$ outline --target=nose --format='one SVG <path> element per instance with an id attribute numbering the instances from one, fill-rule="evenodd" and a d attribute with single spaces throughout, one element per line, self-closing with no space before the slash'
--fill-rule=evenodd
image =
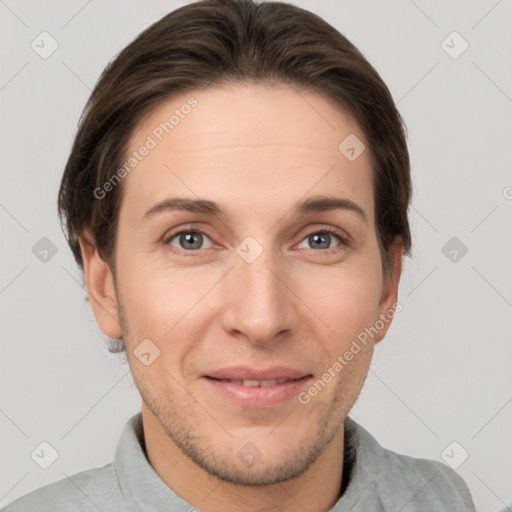
<path id="1" fill-rule="evenodd" d="M 267 346 L 274 344 L 291 332 L 293 326 L 297 326 L 296 301 L 288 282 L 290 278 L 286 274 L 286 270 L 272 254 L 271 249 L 267 249 L 252 262 L 236 255 L 233 269 L 223 281 L 222 295 L 225 299 L 222 315 L 224 329 L 233 336 L 244 337 L 256 345 Z"/>

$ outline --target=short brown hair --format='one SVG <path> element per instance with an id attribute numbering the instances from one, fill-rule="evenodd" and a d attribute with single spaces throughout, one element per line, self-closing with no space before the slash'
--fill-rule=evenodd
<path id="1" fill-rule="evenodd" d="M 397 235 L 404 241 L 404 254 L 410 254 L 411 244 L 408 211 L 411 195 L 410 166 L 405 126 L 388 89 L 377 72 L 352 43 L 320 17 L 304 9 L 282 2 L 255 2 L 251 0 L 202 0 L 184 6 L 165 16 L 144 31 L 111 62 L 103 72 L 85 107 L 61 183 L 58 200 L 59 215 L 76 262 L 84 269 L 78 238 L 87 228 L 92 232 L 99 254 L 113 269 L 118 217 L 123 187 L 122 181 L 103 198 L 98 199 L 94 191 L 110 180 L 123 164 L 130 138 L 140 120 L 159 104 L 175 95 L 232 81 L 273 84 L 288 84 L 322 94 L 354 117 L 367 139 L 372 162 L 375 203 L 375 221 L 384 274 L 390 270 L 390 246 Z"/>

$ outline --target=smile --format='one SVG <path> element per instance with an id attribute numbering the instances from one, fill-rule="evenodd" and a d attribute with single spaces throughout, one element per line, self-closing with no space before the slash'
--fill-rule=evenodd
<path id="1" fill-rule="evenodd" d="M 212 394 L 212 399 L 232 402 L 234 404 L 244 408 L 250 408 L 254 409 L 263 408 L 270 408 L 282 405 L 291 399 L 295 399 L 304 388 L 306 384 L 312 377 L 310 374 L 296 379 L 285 378 L 260 380 L 246 379 L 219 379 L 206 376 L 201 379 L 208 387 L 208 392 Z"/>

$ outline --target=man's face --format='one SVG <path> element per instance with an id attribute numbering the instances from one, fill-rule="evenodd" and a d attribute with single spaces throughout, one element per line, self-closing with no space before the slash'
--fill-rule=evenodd
<path id="1" fill-rule="evenodd" d="M 359 394 L 369 368 L 374 343 L 384 336 L 388 323 L 336 372 L 332 368 L 360 333 L 377 321 L 395 302 L 399 271 L 394 274 L 391 294 L 385 293 L 374 215 L 372 175 L 368 150 L 351 162 L 337 147 L 351 133 L 367 144 L 358 125 L 319 94 L 300 93 L 286 86 L 230 85 L 189 93 L 162 104 L 141 123 L 131 139 L 129 153 L 148 143 L 148 135 L 156 144 L 125 178 L 116 249 L 116 308 L 111 311 L 121 324 L 130 368 L 147 410 L 180 449 L 207 472 L 232 483 L 260 484 L 289 479 L 304 472 L 341 430 L 342 423 Z M 168 208 L 146 213 L 163 201 L 175 198 L 210 201 L 220 206 L 226 216 Z M 364 214 L 348 207 L 297 213 L 296 204 L 319 197 L 338 198 L 354 202 Z M 198 102 L 168 134 L 156 128 L 192 97 Z M 99 324 L 111 337 L 116 326 L 104 315 Z M 133 353 L 145 339 L 143 362 Z M 320 379 L 326 384 L 310 394 L 308 390 Z M 331 367 L 331 380 L 322 377 Z"/>

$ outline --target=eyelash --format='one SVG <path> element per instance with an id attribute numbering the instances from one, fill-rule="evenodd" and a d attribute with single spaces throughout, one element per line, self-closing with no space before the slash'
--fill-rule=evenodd
<path id="1" fill-rule="evenodd" d="M 327 233 L 333 235 L 339 239 L 340 243 L 339 245 L 331 248 L 318 250 L 316 249 L 309 249 L 310 251 L 314 251 L 317 253 L 330 254 L 338 250 L 341 246 L 350 247 L 349 237 L 343 235 L 335 228 L 328 226 L 318 229 L 312 230 L 304 235 L 300 241 L 301 242 L 311 235 L 314 234 L 320 234 Z M 182 254 L 191 255 L 196 252 L 200 252 L 201 250 L 186 251 L 170 245 L 170 242 L 177 236 L 183 234 L 201 234 L 211 239 L 207 233 L 198 227 L 193 225 L 189 225 L 167 236 L 164 241 L 164 244 L 169 246 L 174 251 Z"/>

